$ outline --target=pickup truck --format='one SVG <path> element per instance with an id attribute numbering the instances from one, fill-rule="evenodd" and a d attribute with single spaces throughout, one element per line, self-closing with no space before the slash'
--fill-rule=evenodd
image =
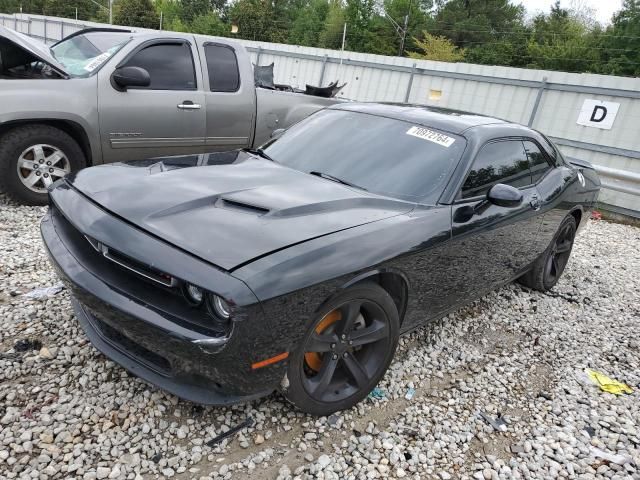
<path id="1" fill-rule="evenodd" d="M 94 28 L 76 32 L 50 47 L 36 40 L 4 27 L 0 27 L 0 189 L 19 203 L 34 205 L 45 204 L 47 187 L 60 177 L 89 165 L 159 156 L 203 153 L 256 147 L 268 140 L 274 131 L 285 128 L 313 113 L 341 100 L 255 87 L 253 70 L 249 55 L 243 46 L 228 39 L 172 32 L 145 31 L 137 32 L 112 28 Z"/>

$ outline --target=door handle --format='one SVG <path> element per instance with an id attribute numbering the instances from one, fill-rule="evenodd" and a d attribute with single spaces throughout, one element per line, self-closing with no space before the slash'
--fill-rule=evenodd
<path id="1" fill-rule="evenodd" d="M 532 195 L 530 202 L 529 202 L 531 207 L 535 210 L 537 211 L 538 210 L 541 208 L 541 201 L 538 195 Z"/>
<path id="2" fill-rule="evenodd" d="M 186 100 L 179 104 L 177 106 L 178 109 L 189 110 L 197 110 L 201 108 L 201 104 L 196 104 L 189 100 Z"/>

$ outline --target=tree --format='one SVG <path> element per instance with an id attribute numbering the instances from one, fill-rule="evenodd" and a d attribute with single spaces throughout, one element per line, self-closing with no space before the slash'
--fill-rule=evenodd
<path id="1" fill-rule="evenodd" d="M 318 46 L 324 27 L 330 7 L 329 3 L 325 0 L 311 0 L 299 10 L 297 16 L 293 22 L 288 37 L 288 43 L 309 46 Z"/>
<path id="2" fill-rule="evenodd" d="M 114 16 L 113 20 L 115 24 L 136 27 L 155 29 L 159 29 L 159 17 L 151 0 L 119 0 L 114 6 Z"/>
<path id="3" fill-rule="evenodd" d="M 619 75 L 640 76 L 640 0 L 625 0 L 622 9 L 613 16 L 612 24 L 601 38 L 600 46 L 602 50 L 602 62 L 598 72 Z"/>
<path id="4" fill-rule="evenodd" d="M 464 58 L 464 50 L 457 47 L 449 40 L 444 37 L 431 35 L 425 31 L 423 34 L 424 39 L 420 40 L 414 37 L 414 42 L 421 52 L 410 52 L 409 55 L 412 58 L 448 62 L 461 62 Z"/>
<path id="5" fill-rule="evenodd" d="M 319 47 L 338 49 L 341 47 L 343 30 L 346 19 L 346 15 L 345 10 L 340 0 L 329 0 L 329 9 L 325 19 L 323 28 L 319 38 Z"/>
<path id="6" fill-rule="evenodd" d="M 367 50 L 373 53 L 392 55 L 398 55 L 404 35 L 404 52 L 417 49 L 413 39 L 420 36 L 428 27 L 429 13 L 433 6 L 432 0 L 424 0 L 420 1 L 412 0 L 385 0 L 382 11 L 372 21 L 371 31 L 374 35 L 367 46 Z M 407 22 L 406 32 L 403 31 L 406 16 Z"/>
<path id="7" fill-rule="evenodd" d="M 285 42 L 287 35 L 287 23 L 281 23 L 281 19 L 277 19 L 274 15 L 274 4 L 267 0 L 237 0 L 229 9 L 228 15 L 232 23 L 238 25 L 238 37 L 247 39 L 274 42 Z"/>
<path id="8" fill-rule="evenodd" d="M 159 16 L 161 12 L 162 14 L 163 31 L 164 30 L 184 32 L 189 30 L 189 22 L 184 20 L 185 15 L 183 2 L 176 0 L 154 0 L 154 5 Z"/>
<path id="9" fill-rule="evenodd" d="M 78 19 L 90 19 L 95 18 L 100 7 L 92 2 L 87 2 L 71 3 L 66 0 L 0 0 L 0 12 L 5 13 L 18 13 L 22 7 L 22 12 L 26 14 L 35 14 L 75 18 L 76 8 L 78 9 Z"/>
<path id="10" fill-rule="evenodd" d="M 599 51 L 594 42 L 592 31 L 587 25 L 595 25 L 584 17 L 579 17 L 573 12 L 561 7 L 559 1 L 556 1 L 548 15 L 541 14 L 533 19 L 533 32 L 528 46 L 529 62 L 527 66 L 535 68 L 568 71 L 595 71 L 599 61 Z"/>
<path id="11" fill-rule="evenodd" d="M 358 52 L 364 52 L 368 51 L 366 47 L 372 35 L 373 35 L 370 29 L 372 20 L 375 15 L 375 0 L 345 0 L 345 21 L 349 30 L 349 35 L 347 38 L 348 49 Z"/>
<path id="12" fill-rule="evenodd" d="M 196 17 L 215 13 L 219 18 L 219 14 L 223 12 L 225 5 L 225 0 L 179 0 L 179 7 L 180 17 L 182 21 L 188 24 L 192 22 Z"/>
<path id="13" fill-rule="evenodd" d="M 467 61 L 488 64 L 512 64 L 517 63 L 517 59 L 526 52 L 527 38 L 527 31 L 524 25 L 524 7 L 520 5 L 514 5 L 508 0 L 438 0 L 438 7 L 431 33 L 448 38 L 457 46 L 465 49 Z"/>
<path id="14" fill-rule="evenodd" d="M 216 36 L 228 36 L 230 30 L 230 26 L 222 21 L 222 20 L 216 13 L 210 12 L 211 13 L 202 14 L 194 17 L 190 25 L 189 31 L 193 33 Z"/>

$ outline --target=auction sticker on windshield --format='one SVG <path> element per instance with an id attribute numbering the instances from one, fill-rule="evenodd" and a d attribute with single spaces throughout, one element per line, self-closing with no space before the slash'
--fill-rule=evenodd
<path id="1" fill-rule="evenodd" d="M 110 57 L 112 53 L 108 51 L 101 54 L 94 58 L 85 66 L 84 67 L 85 70 L 91 72 L 94 70 Z"/>
<path id="2" fill-rule="evenodd" d="M 443 146 L 449 148 L 455 141 L 455 139 L 441 133 L 434 131 L 428 129 L 423 127 L 413 126 L 405 133 Z"/>

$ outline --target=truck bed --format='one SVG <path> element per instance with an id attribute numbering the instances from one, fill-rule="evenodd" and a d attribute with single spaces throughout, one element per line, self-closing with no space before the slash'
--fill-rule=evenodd
<path id="1" fill-rule="evenodd" d="M 286 92 L 261 88 L 256 88 L 256 97 L 257 105 L 255 135 L 253 145 L 258 146 L 264 143 L 270 138 L 271 132 L 275 129 L 288 127 L 306 117 L 319 109 L 328 107 L 334 104 L 349 101 L 344 99 L 334 98 L 325 98 L 308 95 L 302 93 Z"/>

